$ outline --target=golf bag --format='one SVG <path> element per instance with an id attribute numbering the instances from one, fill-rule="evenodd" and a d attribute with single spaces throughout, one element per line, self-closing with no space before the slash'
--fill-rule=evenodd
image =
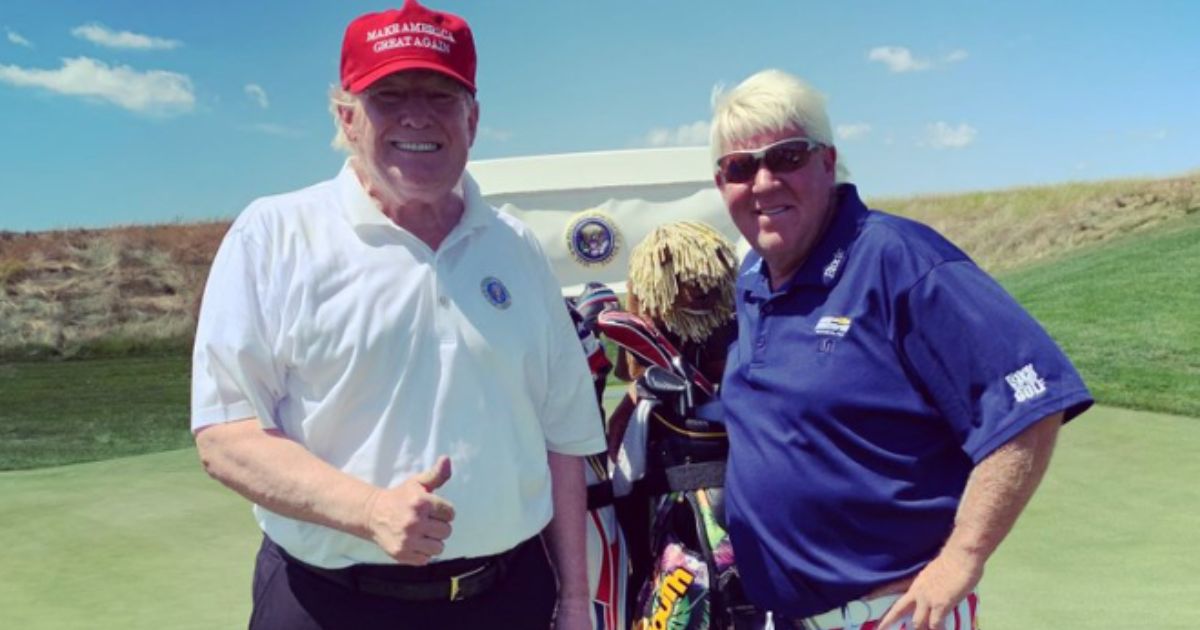
<path id="1" fill-rule="evenodd" d="M 585 477 L 588 495 L 586 522 L 586 540 L 588 583 L 592 603 L 593 627 L 597 630 L 623 630 L 626 626 L 629 573 L 628 554 L 613 505 L 613 492 L 610 478 L 607 452 L 585 457 Z M 612 367 L 594 330 L 596 315 L 603 309 L 616 307 L 618 303 L 616 296 L 602 284 L 590 283 L 578 298 L 566 298 L 566 304 L 574 323 L 589 364 L 596 390 L 597 400 L 603 418 L 603 390 Z"/>
<path id="2" fill-rule="evenodd" d="M 640 590 L 634 610 L 634 629 L 688 630 L 762 628 L 766 616 L 748 603 L 743 591 L 724 524 L 723 480 L 728 444 L 714 385 L 685 361 L 675 347 L 651 324 L 629 312 L 600 312 L 596 324 L 601 333 L 633 354 L 648 367 L 636 383 L 639 400 L 624 436 L 614 475 L 614 492 L 648 508 L 645 520 L 635 511 L 621 525 L 631 541 L 646 540 L 646 544 L 631 543 L 631 562 Z"/>

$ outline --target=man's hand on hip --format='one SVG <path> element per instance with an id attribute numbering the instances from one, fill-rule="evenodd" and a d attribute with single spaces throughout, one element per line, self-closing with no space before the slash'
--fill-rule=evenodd
<path id="1" fill-rule="evenodd" d="M 955 526 L 940 554 L 920 572 L 909 589 L 887 614 L 880 625 L 885 628 L 911 610 L 916 630 L 940 628 L 945 616 L 979 583 L 985 563 L 1010 530 L 1042 479 L 1048 465 L 1063 414 L 1056 412 L 1038 420 L 978 463 L 970 475 L 955 521 Z"/>
<path id="2" fill-rule="evenodd" d="M 433 493 L 451 477 L 451 464 L 448 457 L 441 455 L 431 468 L 408 479 L 396 487 L 376 490 L 368 499 L 366 507 L 368 529 L 374 542 L 400 564 L 424 566 L 444 550 L 444 540 L 450 536 L 455 512 L 451 503 Z"/>
<path id="3" fill-rule="evenodd" d="M 983 575 L 984 561 L 969 554 L 951 550 L 947 548 L 918 573 L 912 584 L 899 600 L 890 608 L 877 627 L 888 628 L 908 615 L 913 616 L 912 630 L 940 630 L 951 611 L 975 588 Z"/>

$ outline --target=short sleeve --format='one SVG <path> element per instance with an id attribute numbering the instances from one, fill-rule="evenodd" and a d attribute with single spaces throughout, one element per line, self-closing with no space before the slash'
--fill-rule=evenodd
<path id="1" fill-rule="evenodd" d="M 268 309 L 271 288 L 268 255 L 261 242 L 250 234 L 243 221 L 238 221 L 225 237 L 215 257 L 209 273 L 199 315 L 193 353 L 191 400 L 191 427 L 193 432 L 209 425 L 256 417 L 267 427 L 278 427 L 274 409 L 283 390 L 283 371 L 275 360 L 273 326 L 269 323 L 274 320 Z"/>
<path id="2" fill-rule="evenodd" d="M 954 261 L 935 266 L 906 292 L 898 304 L 897 338 L 912 379 L 923 386 L 926 394 L 943 415 L 968 456 L 977 463 L 1038 420 L 1057 412 L 1064 412 L 1067 421 L 1090 407 L 1092 398 L 1076 369 L 1046 331 L 994 280 L 970 261 Z"/>
<path id="3" fill-rule="evenodd" d="M 527 240 L 534 251 L 534 261 L 543 280 L 544 303 L 547 310 L 549 352 L 546 393 L 540 416 L 548 451 L 569 455 L 589 455 L 605 451 L 607 447 L 592 378 L 578 335 L 563 301 L 560 288 L 539 245 L 527 232 Z"/>

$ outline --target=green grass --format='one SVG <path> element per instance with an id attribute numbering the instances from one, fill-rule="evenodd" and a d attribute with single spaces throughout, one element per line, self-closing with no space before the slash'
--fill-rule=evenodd
<path id="1" fill-rule="evenodd" d="M 0 470 L 26 469 L 97 460 L 183 448 L 191 445 L 188 410 L 190 359 L 186 356 L 155 357 L 75 361 L 0 363 Z"/>
<path id="2" fill-rule="evenodd" d="M 1006 275 L 1001 279 L 1014 296 L 1039 319 L 1070 355 L 1099 401 L 1112 405 L 1200 417 L 1200 213 L 1196 213 L 1157 232 L 1074 254 L 1058 262 Z"/>
<path id="3" fill-rule="evenodd" d="M 1200 417 L 1200 278 L 1200 213 L 1194 213 L 1155 232 L 1080 251 L 1062 259 L 1004 275 L 1000 280 L 1047 328 L 1074 361 L 1100 403 Z M 58 361 L 0 363 L 0 470 L 29 469 L 188 447 L 188 360 L 184 344 L 159 348 L 160 356 Z M 624 386 L 610 377 L 611 387 Z M 615 361 L 611 343 L 605 347 Z"/>
<path id="4" fill-rule="evenodd" d="M 1064 427 L 1046 479 L 1012 532 L 987 567 L 981 593 L 983 604 L 982 626 L 988 630 L 1060 628 L 1184 629 L 1200 626 L 1200 612 L 1192 604 L 1200 599 L 1200 482 L 1200 424 L 1197 419 L 1097 407 Z"/>
<path id="5" fill-rule="evenodd" d="M 1144 233 L 1003 275 L 1001 280 L 1064 346 L 1101 402 L 1111 405 L 1174 412 L 1190 418 L 1099 407 L 1065 428 L 1047 479 L 1013 532 L 989 564 L 983 583 L 983 626 L 989 630 L 1104 627 L 1178 629 L 1200 626 L 1200 614 L 1190 605 L 1200 598 L 1200 457 L 1200 280 L 1200 213 L 1189 207 L 1187 216 Z M 188 433 L 188 360 L 185 341 L 155 342 L 129 338 L 82 347 L 71 361 L 21 361 L 25 348 L 0 357 L 0 470 L 36 469 L 0 475 L 0 628 L 127 628 L 131 629 L 244 627 L 247 616 L 253 552 L 260 538 L 245 502 L 201 473 Z"/>
<path id="6" fill-rule="evenodd" d="M 42 470 L 0 473 L 0 547 L 4 564 L 0 576 L 0 627 L 27 630 L 118 628 L 125 630 L 244 628 L 248 614 L 252 563 L 259 536 L 247 503 L 204 475 L 192 448 L 157 454 Z M 1200 599 L 1200 527 L 1200 457 L 1200 426 L 1195 419 L 1098 407 L 1065 427 L 1044 485 L 988 566 L 982 586 L 982 619 L 986 630 L 1119 627 L 1131 630 L 1182 630 L 1200 625 L 1200 613 L 1191 605 Z"/>
<path id="7" fill-rule="evenodd" d="M 158 331 L 152 331 L 142 336 L 118 333 L 102 337 L 68 343 L 61 347 L 40 343 L 28 343 L 20 345 L 0 345 L 0 362 L 13 363 L 70 360 L 89 360 L 93 359 L 185 357 L 190 356 L 193 338 L 189 334 L 161 336 Z"/>
<path id="8" fill-rule="evenodd" d="M 203 475 L 193 448 L 128 458 L 34 471 L 0 473 L 0 608 L 0 628 L 29 630 L 104 629 L 143 630 L 238 628 L 246 625 L 254 551 L 259 537 L 247 502 Z"/>

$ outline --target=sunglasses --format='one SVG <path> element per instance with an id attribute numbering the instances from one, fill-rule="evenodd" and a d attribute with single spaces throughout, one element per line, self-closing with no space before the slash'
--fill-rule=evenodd
<path id="1" fill-rule="evenodd" d="M 737 151 L 726 154 L 717 160 L 717 173 L 725 183 L 741 184 L 753 180 L 762 163 L 774 174 L 793 172 L 804 167 L 814 151 L 826 145 L 804 137 L 796 137 L 778 141 L 754 151 Z"/>

